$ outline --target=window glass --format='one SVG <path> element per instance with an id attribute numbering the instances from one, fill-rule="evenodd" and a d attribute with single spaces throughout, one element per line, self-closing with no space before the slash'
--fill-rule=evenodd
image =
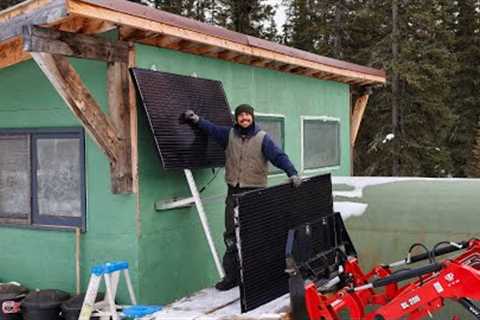
<path id="1" fill-rule="evenodd" d="M 0 224 L 20 224 L 36 226 L 85 227 L 85 188 L 84 137 L 83 130 L 74 128 L 66 129 L 0 129 Z"/>
<path id="2" fill-rule="evenodd" d="M 331 120 L 309 120 L 304 120 L 303 126 L 304 124 L 304 169 L 312 169 L 336 166 L 340 165 L 340 125 L 339 121 Z"/>
<path id="3" fill-rule="evenodd" d="M 15 135 L 0 136 L 0 218 L 27 219 L 31 212 L 30 189 L 30 149 L 28 136 Z"/>
<path id="4" fill-rule="evenodd" d="M 261 129 L 268 133 L 274 142 L 284 151 L 284 119 L 280 117 L 276 117 L 256 116 L 255 122 L 261 127 Z M 270 163 L 269 164 L 269 172 L 274 173 L 281 172 L 281 170 L 277 168 Z"/>
<path id="5" fill-rule="evenodd" d="M 65 138 L 55 139 L 52 138 L 48 139 L 36 139 L 37 149 L 37 190 L 38 212 L 41 215 L 80 217 L 82 209 L 81 204 L 81 172 L 80 143 L 79 139 L 69 139 Z"/>

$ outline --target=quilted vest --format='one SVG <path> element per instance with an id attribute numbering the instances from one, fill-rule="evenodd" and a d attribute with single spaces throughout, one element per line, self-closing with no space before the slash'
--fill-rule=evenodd
<path id="1" fill-rule="evenodd" d="M 256 134 L 252 136 L 243 138 L 235 133 L 234 129 L 230 129 L 228 144 L 226 150 L 225 179 L 227 183 L 232 186 L 247 187 L 267 187 L 268 163 L 262 152 L 262 145 L 265 135 L 265 131 L 260 131 Z"/>

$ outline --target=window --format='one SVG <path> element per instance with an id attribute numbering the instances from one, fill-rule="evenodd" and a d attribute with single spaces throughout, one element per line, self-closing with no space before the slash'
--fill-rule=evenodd
<path id="1" fill-rule="evenodd" d="M 85 181 L 84 158 L 84 140 L 83 129 L 41 129 L 21 130 L 13 129 L 11 130 L 0 130 L 0 224 L 18 224 L 40 226 L 85 227 Z"/>
<path id="2" fill-rule="evenodd" d="M 255 122 L 266 132 L 270 135 L 273 141 L 284 151 L 284 117 L 281 115 L 268 115 L 256 114 L 255 118 Z M 282 171 L 277 168 L 270 163 L 269 164 L 269 173 L 278 173 Z"/>
<path id="3" fill-rule="evenodd" d="M 324 117 L 303 117 L 302 122 L 303 147 L 302 154 L 302 162 L 304 170 L 308 170 L 315 169 L 338 166 L 340 165 L 340 123 L 339 119 Z"/>

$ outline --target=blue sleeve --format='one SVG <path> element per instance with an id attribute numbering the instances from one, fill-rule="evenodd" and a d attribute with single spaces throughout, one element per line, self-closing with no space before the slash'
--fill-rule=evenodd
<path id="1" fill-rule="evenodd" d="M 279 146 L 276 145 L 268 134 L 266 134 L 263 140 L 262 147 L 262 151 L 266 159 L 272 163 L 276 167 L 283 170 L 287 175 L 289 177 L 293 176 L 298 174 L 294 166 L 289 159 L 286 153 L 281 150 Z"/>
<path id="2" fill-rule="evenodd" d="M 232 129 L 230 127 L 218 126 L 207 120 L 206 119 L 200 118 L 199 122 L 197 124 L 198 128 L 209 135 L 210 136 L 225 149 L 227 147 L 230 129 Z"/>

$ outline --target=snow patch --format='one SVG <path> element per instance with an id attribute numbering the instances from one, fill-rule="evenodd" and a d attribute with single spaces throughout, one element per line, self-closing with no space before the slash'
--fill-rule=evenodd
<path id="1" fill-rule="evenodd" d="M 356 202 L 340 201 L 335 201 L 334 204 L 334 211 L 342 213 L 341 214 L 342 218 L 344 221 L 349 218 L 355 216 L 360 216 L 364 214 L 368 206 L 368 204 Z"/>

